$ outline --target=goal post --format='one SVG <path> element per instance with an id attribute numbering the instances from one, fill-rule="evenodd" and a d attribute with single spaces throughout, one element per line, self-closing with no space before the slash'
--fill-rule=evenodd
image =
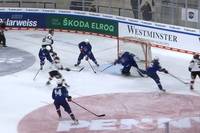
<path id="1" fill-rule="evenodd" d="M 142 68 L 147 68 L 147 67 L 151 61 L 152 59 L 151 47 L 151 43 L 147 40 L 139 38 L 138 38 L 127 36 L 123 37 L 118 37 L 117 42 L 118 43 L 117 46 L 117 51 L 118 57 L 121 52 L 125 52 L 125 51 L 135 54 L 140 60 L 140 61 L 136 63 Z"/>

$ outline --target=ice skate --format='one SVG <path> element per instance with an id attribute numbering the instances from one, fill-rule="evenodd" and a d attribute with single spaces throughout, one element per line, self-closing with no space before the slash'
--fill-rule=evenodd
<path id="1" fill-rule="evenodd" d="M 74 66 L 76 67 L 80 65 L 80 64 L 79 60 Z"/>
<path id="2" fill-rule="evenodd" d="M 190 90 L 194 90 L 193 86 L 190 86 Z"/>
<path id="3" fill-rule="evenodd" d="M 95 63 L 98 68 L 99 66 L 99 64 L 97 63 Z"/>
<path id="4" fill-rule="evenodd" d="M 73 125 L 78 125 L 79 123 L 77 119 L 75 119 L 72 124 Z"/>
<path id="5" fill-rule="evenodd" d="M 47 80 L 46 85 L 50 85 L 51 84 L 49 80 L 48 82 Z"/>
<path id="6" fill-rule="evenodd" d="M 160 89 L 161 91 L 166 92 L 166 90 L 164 89 Z"/>

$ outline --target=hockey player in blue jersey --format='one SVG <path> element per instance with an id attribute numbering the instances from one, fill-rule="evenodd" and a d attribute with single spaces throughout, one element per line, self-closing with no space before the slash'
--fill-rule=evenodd
<path id="1" fill-rule="evenodd" d="M 167 74 L 168 74 L 168 71 L 164 68 L 161 67 L 160 63 L 158 58 L 154 58 L 151 63 L 150 66 L 147 67 L 146 70 L 141 70 L 140 68 L 140 73 L 141 71 L 144 75 L 145 74 L 151 78 L 155 81 L 158 87 L 161 91 L 165 92 L 167 90 L 163 89 L 163 88 L 161 84 L 160 79 L 157 73 L 157 71 L 163 72 Z"/>
<path id="2" fill-rule="evenodd" d="M 46 59 L 51 63 L 53 64 L 53 61 L 50 55 L 50 52 L 49 52 L 51 48 L 49 47 L 51 46 L 42 46 L 42 48 L 40 48 L 39 52 L 38 56 L 39 54 L 40 64 L 40 70 L 42 70 L 45 63 L 45 59 Z"/>
<path id="3" fill-rule="evenodd" d="M 69 103 L 72 99 L 72 97 L 68 95 L 68 91 L 66 87 L 61 84 L 58 84 L 56 88 L 54 88 L 52 93 L 52 97 L 54 101 L 54 104 L 58 115 L 60 119 L 61 118 L 62 118 L 60 107 L 61 106 L 63 107 L 65 111 L 69 114 L 71 118 L 74 122 L 74 124 L 78 124 L 78 120 L 75 117 L 71 110 L 70 106 L 67 101 L 68 99 Z"/>
<path id="4" fill-rule="evenodd" d="M 139 75 L 143 77 L 143 75 L 139 72 L 139 68 L 136 62 L 136 60 L 139 60 L 139 58 L 135 55 L 129 52 L 124 52 L 116 61 L 115 59 L 114 65 L 119 64 L 120 64 L 124 67 L 123 68 L 121 72 L 122 74 L 128 76 L 130 75 L 130 71 L 131 67 L 135 67 L 136 68 L 138 73 L 139 73 Z"/>
<path id="5" fill-rule="evenodd" d="M 91 59 L 98 67 L 99 65 L 96 60 L 92 52 L 92 47 L 88 39 L 86 39 L 86 40 L 80 43 L 79 44 L 80 53 L 78 59 L 77 63 L 73 66 L 77 66 L 80 65 L 82 59 L 86 56 L 86 60 Z"/>

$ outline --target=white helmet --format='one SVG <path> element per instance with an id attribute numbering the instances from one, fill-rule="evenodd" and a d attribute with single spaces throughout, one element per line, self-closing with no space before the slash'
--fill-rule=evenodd
<path id="1" fill-rule="evenodd" d="M 89 43 L 89 39 L 85 39 L 85 42 L 88 43 Z"/>
<path id="2" fill-rule="evenodd" d="M 122 55 L 124 52 L 125 51 L 121 49 L 120 51 L 119 49 L 119 55 Z"/>
<path id="3" fill-rule="evenodd" d="M 155 60 L 159 61 L 159 57 L 156 56 L 152 59 Z"/>
<path id="4" fill-rule="evenodd" d="M 51 47 L 50 46 L 46 46 L 46 48 L 49 52 L 51 49 Z"/>

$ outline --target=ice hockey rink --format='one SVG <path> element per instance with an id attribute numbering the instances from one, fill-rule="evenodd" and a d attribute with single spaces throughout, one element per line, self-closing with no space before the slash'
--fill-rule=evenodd
<path id="1" fill-rule="evenodd" d="M 10 30 L 5 33 L 8 47 L 15 48 L 30 53 L 36 60 L 32 59 L 33 64 L 28 67 L 21 70 L 17 72 L 5 74 L 0 77 L 0 129 L 2 133 L 52 133 L 59 132 L 63 133 L 67 132 L 74 133 L 146 133 L 166 133 L 165 125 L 161 124 L 169 120 L 170 133 L 184 133 L 188 132 L 195 133 L 200 133 L 199 123 L 200 125 L 200 105 L 199 101 L 200 89 L 200 81 L 198 77 L 195 83 L 195 90 L 191 91 L 188 85 L 183 83 L 167 74 L 159 73 L 160 78 L 164 89 L 166 89 L 167 93 L 163 93 L 158 90 L 157 86 L 151 78 L 142 78 L 138 76 L 126 77 L 120 75 L 120 66 L 114 66 L 102 72 L 101 71 L 113 62 L 117 58 L 116 47 L 116 39 L 73 33 L 59 32 L 55 32 L 54 37 L 54 49 L 58 54 L 61 59 L 62 64 L 67 67 L 74 69 L 85 67 L 82 72 L 64 71 L 61 72 L 70 86 L 69 93 L 72 97 L 77 102 L 98 114 L 106 114 L 106 117 L 96 117 L 70 102 L 73 111 L 80 123 L 78 126 L 71 125 L 69 116 L 62 110 L 63 116 L 63 120 L 59 120 L 55 111 L 51 97 L 52 89 L 56 86 L 55 82 L 48 86 L 44 85 L 48 79 L 48 73 L 50 65 L 47 61 L 43 70 L 41 70 L 35 80 L 33 79 L 39 68 L 39 61 L 38 54 L 43 36 L 48 32 L 44 31 L 24 31 Z M 156 48 L 152 48 L 152 57 L 159 57 L 162 66 L 170 72 L 178 77 L 183 81 L 190 82 L 190 74 L 188 70 L 188 65 L 193 56 L 187 54 L 174 52 Z M 79 54 L 78 43 L 88 38 L 93 46 L 92 50 L 100 66 L 98 68 L 91 62 L 97 74 L 93 72 L 87 61 L 83 60 L 79 68 L 73 67 L 77 60 Z M 3 62 L 8 64 L 13 62 L 7 62 L 6 55 L 4 58 L 0 57 Z M 9 48 L 1 48 L 1 50 L 5 50 Z M 14 55 L 16 53 L 6 53 Z"/>

